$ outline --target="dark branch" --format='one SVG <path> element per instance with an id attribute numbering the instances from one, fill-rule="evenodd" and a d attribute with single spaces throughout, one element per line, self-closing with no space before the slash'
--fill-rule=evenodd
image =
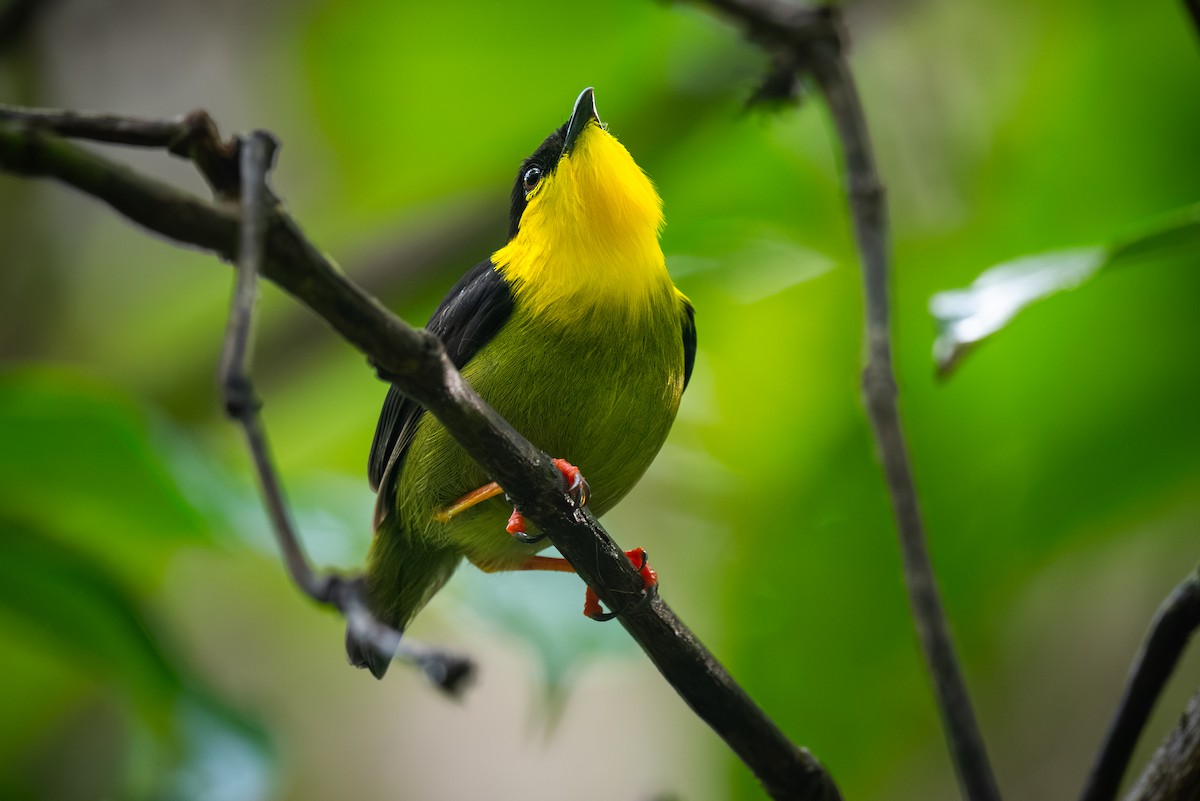
<path id="1" fill-rule="evenodd" d="M 1172 730 L 1151 759 L 1145 771 L 1125 798 L 1125 801 L 1196 801 L 1200 796 L 1200 689 L 1190 699 L 1176 728 Z"/>
<path id="2" fill-rule="evenodd" d="M 177 141 L 185 137 L 190 132 L 186 116 L 168 120 L 66 110 L 42 109 L 26 109 L 0 105 L 0 120 L 12 120 L 67 137 L 142 147 L 169 148 Z"/>
<path id="3" fill-rule="evenodd" d="M 1190 638 L 1200 626 L 1200 568 L 1196 568 L 1168 597 L 1158 610 L 1147 637 L 1135 659 L 1124 693 L 1079 801 L 1110 801 L 1115 798 L 1136 744 L 1165 685 L 1177 664 Z"/>
<path id="4" fill-rule="evenodd" d="M 793 745 L 746 694 L 660 597 L 647 604 L 628 604 L 643 596 L 642 576 L 585 507 L 578 509 L 562 489 L 561 475 L 549 459 L 509 426 L 468 386 L 446 356 L 439 340 L 425 331 L 413 329 L 356 286 L 301 234 L 296 223 L 277 205 L 267 211 L 262 273 L 320 315 L 344 338 L 367 355 L 377 372 L 430 410 L 464 448 L 540 528 L 610 608 L 631 610 L 619 619 L 673 687 L 753 771 L 773 798 L 830 801 L 841 798 L 831 778 L 808 752 Z M 8 110 L 8 123 L 0 119 L 0 169 L 23 175 L 52 177 L 100 198 L 137 223 L 177 241 L 202 247 L 232 261 L 238 251 L 240 221 L 235 210 L 208 203 L 42 132 Z"/>
<path id="5" fill-rule="evenodd" d="M 18 42 L 26 33 L 34 22 L 37 13 L 49 4 L 51 0 L 8 0 L 8 2 L 0 4 L 0 51 L 8 48 Z"/>
<path id="6" fill-rule="evenodd" d="M 888 225 L 883 185 L 876 169 L 865 119 L 851 72 L 844 57 L 840 16 L 835 8 L 803 9 L 769 0 L 708 0 L 708 4 L 741 22 L 750 37 L 761 44 L 773 57 L 772 73 L 777 73 L 781 63 L 791 63 L 799 72 L 811 74 L 823 92 L 841 142 L 847 178 L 847 189 L 864 276 L 867 363 L 863 373 L 864 400 L 882 462 L 900 539 L 906 583 L 917 630 L 931 672 L 949 745 L 961 786 L 971 801 L 998 801 L 1000 796 L 957 658 L 928 553 L 923 523 L 897 404 L 890 340 L 888 279 L 889 267 Z"/>
<path id="7" fill-rule="evenodd" d="M 1197 33 L 1200 34 L 1200 0 L 1183 0 L 1186 9 L 1190 16 Z"/>
<path id="8" fill-rule="evenodd" d="M 221 140 L 216 125 L 205 111 L 199 110 L 168 120 L 97 113 L 47 109 L 26 109 L 0 104 L 0 121 L 72 138 L 140 147 L 163 148 L 174 154 L 192 160 L 218 196 L 233 199 L 240 195 L 237 141 L 225 142 Z"/>
<path id="9" fill-rule="evenodd" d="M 925 532 L 897 402 L 897 391 L 891 355 L 888 286 L 888 238 L 884 191 L 873 162 L 864 119 L 853 81 L 842 57 L 815 55 L 826 48 L 814 49 L 814 57 L 809 65 L 827 100 L 842 139 L 849 185 L 848 191 L 864 272 L 866 307 L 866 344 L 869 358 L 863 373 L 863 394 L 883 464 L 900 539 L 905 578 L 917 631 L 932 675 L 947 736 L 961 785 L 967 797 L 975 801 L 999 801 L 1000 796 L 957 657 L 928 551 Z"/>

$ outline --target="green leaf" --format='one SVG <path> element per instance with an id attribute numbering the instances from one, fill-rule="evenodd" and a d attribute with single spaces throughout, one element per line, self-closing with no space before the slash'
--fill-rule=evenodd
<path id="1" fill-rule="evenodd" d="M 180 543 L 207 539 L 207 527 L 158 454 L 157 434 L 150 420 L 123 396 L 101 384 L 62 370 L 23 368 L 0 373 L 0 442 L 0 514 L 38 523 L 41 529 L 80 545 L 126 576 L 146 575 L 145 567 L 167 556 Z"/>
<path id="2" fill-rule="evenodd" d="M 119 776 L 122 797 L 248 801 L 270 798 L 276 793 L 274 755 L 263 730 L 197 686 L 164 643 L 161 629 L 135 598 L 97 563 L 58 539 L 22 522 L 0 519 L 0 623 L 15 629 L 23 646 L 46 655 L 61 668 L 37 689 L 65 721 L 39 732 L 33 723 L 48 724 L 46 708 L 25 710 L 25 716 L 0 723 L 0 741 L 11 742 L 21 733 L 22 748 L 37 754 L 59 752 L 63 736 L 96 723 L 76 711 L 100 698 L 118 698 L 133 708 L 123 732 L 130 740 Z M 30 692 L 31 683 L 10 671 L 0 696 Z M 47 759 L 45 765 L 58 765 L 60 760 Z M 35 768 L 30 777 L 40 781 Z"/>
<path id="3" fill-rule="evenodd" d="M 1004 327 L 1027 306 L 1056 292 L 1076 288 L 1103 269 L 1134 264 L 1175 264 L 1190 266 L 1200 265 L 1200 205 L 1196 205 L 1132 238 L 1107 245 L 1052 252 L 1028 256 L 990 268 L 982 274 L 966 289 L 941 292 L 932 297 L 929 307 L 939 331 L 934 346 L 934 355 L 940 377 L 949 375 L 973 347 Z"/>
<path id="4" fill-rule="evenodd" d="M 34 528 L 17 521 L 0 519 L 0 607 L 28 625 L 27 637 L 52 651 L 64 662 L 92 675 L 119 682 L 143 708 L 153 709 L 172 699 L 181 690 L 182 680 L 149 633 L 148 622 L 131 596 L 96 564 L 68 546 Z"/>

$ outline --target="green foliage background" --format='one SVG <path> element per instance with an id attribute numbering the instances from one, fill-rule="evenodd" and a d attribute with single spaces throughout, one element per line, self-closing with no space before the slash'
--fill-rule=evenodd
<path id="1" fill-rule="evenodd" d="M 907 611 L 884 488 L 857 393 L 861 351 L 860 279 L 828 121 L 818 101 L 775 116 L 742 110 L 765 62 L 736 30 L 693 8 L 622 0 L 570 14 L 550 1 L 470 6 L 367 0 L 193 4 L 59 0 L 0 59 L 0 101 L 167 116 L 203 105 L 227 131 L 267 127 L 284 141 L 273 183 L 315 241 L 408 320 L 421 323 L 456 275 L 502 242 L 508 186 L 518 161 L 564 118 L 581 87 L 595 85 L 601 115 L 657 183 L 666 203 L 668 265 L 699 311 L 700 359 L 673 436 L 644 484 L 605 523 L 622 544 L 648 546 L 670 601 L 783 729 L 828 764 L 849 799 L 940 799 L 956 793 Z M 485 677 L 460 707 L 439 699 L 410 672 L 395 669 L 381 685 L 343 665 L 338 620 L 304 602 L 283 578 L 235 430 L 221 418 L 213 379 L 231 276 L 215 259 L 157 242 L 65 189 L 0 176 L 0 354 L 0 795 L 15 798 L 633 797 L 759 798 L 754 780 L 672 694 L 616 627 L 601 628 L 577 615 L 583 588 L 570 576 L 480 576 L 465 568 L 420 620 L 415 634 L 476 653 Z M 1179 3 L 914 2 L 851 5 L 852 55 L 889 193 L 895 248 L 895 332 L 901 400 L 936 566 L 1002 786 L 1012 797 L 1059 798 L 1077 790 L 1147 620 L 1200 554 L 1199 259 L 1122 268 L 1029 309 L 940 384 L 933 375 L 931 295 L 968 284 L 987 266 L 1031 253 L 1115 241 L 1200 196 L 1200 41 Z M 360 565 L 369 539 L 365 456 L 384 390 L 358 356 L 272 286 L 264 290 L 256 369 L 273 444 L 310 550 L 323 565 Z M 1142 751 L 1161 736 L 1200 677 L 1195 654 L 1183 664 Z M 201 191 L 188 169 L 156 153 L 119 156 Z"/>

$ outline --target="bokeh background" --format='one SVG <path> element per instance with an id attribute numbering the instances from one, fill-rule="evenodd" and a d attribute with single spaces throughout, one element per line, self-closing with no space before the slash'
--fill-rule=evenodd
<path id="1" fill-rule="evenodd" d="M 405 3 L 392 0 L 44 0 L 0 49 L 0 102 L 167 116 L 203 106 L 229 132 L 266 127 L 284 142 L 272 182 L 314 241 L 407 320 L 421 323 L 456 276 L 503 242 L 508 187 L 520 160 L 565 119 L 580 88 L 595 85 L 601 115 L 659 185 L 667 210 L 663 247 L 678 283 L 696 304 L 701 350 L 673 435 L 649 475 L 605 524 L 623 545 L 648 547 L 668 600 L 785 731 L 826 763 L 850 799 L 951 799 L 957 794 L 904 600 L 897 546 L 857 387 L 861 353 L 860 281 L 829 122 L 819 101 L 776 115 L 744 111 L 765 60 L 736 30 L 694 7 L 624 0 L 564 12 L 561 2 Z M 305 601 L 283 577 L 237 431 L 221 417 L 214 378 L 232 275 L 218 260 L 146 236 L 95 202 L 55 185 L 0 176 L 0 795 L 16 799 L 689 799 L 761 798 L 753 778 L 677 698 L 620 630 L 581 618 L 582 584 L 569 575 L 484 576 L 465 567 L 413 626 L 412 635 L 473 653 L 481 678 L 462 702 L 449 701 L 401 666 L 380 683 L 344 664 L 339 619 Z M 1029 309 L 941 383 L 933 376 L 931 295 L 968 284 L 988 266 L 1030 253 L 1112 241 L 1200 199 L 1200 40 L 1179 2 L 907 2 L 850 5 L 853 57 L 890 199 L 895 251 L 895 331 L 901 400 L 936 567 L 1002 787 L 1012 798 L 1055 799 L 1077 792 L 1151 613 L 1200 555 L 1200 263 L 1117 269 Z M 370 537 L 365 459 L 384 389 L 357 353 L 274 287 L 264 287 L 255 369 L 273 446 L 309 550 L 322 566 L 361 566 Z M 1170 685 L 1138 759 L 1163 736 L 1200 678 L 1200 660 L 1192 653 Z M 133 165 L 203 193 L 190 167 L 159 153 L 108 151 Z"/>

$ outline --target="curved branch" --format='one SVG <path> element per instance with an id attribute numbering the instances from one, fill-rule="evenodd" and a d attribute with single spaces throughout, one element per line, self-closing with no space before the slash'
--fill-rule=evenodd
<path id="1" fill-rule="evenodd" d="M 944 728 L 958 777 L 966 796 L 973 801 L 999 801 L 1000 796 L 957 657 L 930 560 L 922 518 L 899 411 L 890 340 L 888 277 L 889 271 L 888 224 L 884 188 L 876 167 L 864 114 L 851 72 L 843 55 L 844 37 L 837 8 L 802 8 L 772 0 L 707 0 L 708 4 L 740 22 L 750 38 L 761 44 L 774 59 L 766 87 L 773 87 L 778 100 L 790 93 L 782 74 L 810 73 L 822 90 L 842 145 L 848 196 L 864 277 L 866 365 L 862 377 L 863 396 L 884 470 L 901 546 L 905 579 L 917 631 L 932 676 Z"/>
<path id="2" fill-rule="evenodd" d="M 1118 708 L 1080 797 L 1080 801 L 1109 801 L 1116 797 L 1121 781 L 1138 740 L 1163 689 L 1183 653 L 1188 641 L 1200 625 L 1200 566 L 1164 599 L 1151 624 L 1150 632 L 1138 652 Z M 1200 735 L 1194 741 L 1200 746 Z M 1184 723 L 1189 718 L 1185 712 Z"/>
<path id="3" fill-rule="evenodd" d="M 645 604 L 628 604 L 644 595 L 641 575 L 586 508 L 579 508 L 562 489 L 561 476 L 548 457 L 525 440 L 465 383 L 435 336 L 407 325 L 347 278 L 305 238 L 292 218 L 276 205 L 268 212 L 262 273 L 313 310 L 350 343 L 367 355 L 377 372 L 427 408 L 545 534 L 610 609 L 630 609 L 618 618 L 668 681 L 695 712 L 725 740 L 774 798 L 832 801 L 841 797 L 833 780 L 806 750 L 796 747 L 758 707 L 660 597 Z M 55 178 L 102 200 L 133 221 L 173 240 L 207 249 L 231 261 L 237 256 L 240 218 L 236 209 L 209 203 L 38 130 L 37 125 L 9 109 L 0 118 L 0 168 L 20 175 Z"/>

